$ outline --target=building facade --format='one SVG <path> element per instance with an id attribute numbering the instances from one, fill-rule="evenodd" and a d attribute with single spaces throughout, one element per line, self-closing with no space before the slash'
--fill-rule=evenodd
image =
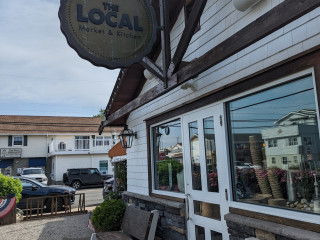
<path id="1" fill-rule="evenodd" d="M 297 0 L 254 1 L 246 0 L 171 1 L 167 6 L 170 19 L 171 71 L 167 80 L 162 80 L 145 71 L 140 65 L 134 65 L 121 71 L 106 109 L 107 120 L 102 123 L 100 129 L 127 124 L 139 136 L 127 152 L 128 190 L 124 195 L 125 200 L 147 210 L 158 209 L 161 213 L 156 235 L 160 239 L 245 239 L 251 237 L 261 239 L 320 239 L 320 209 L 319 182 L 320 178 L 319 111 L 320 55 L 320 2 Z M 160 44 L 159 42 L 150 58 L 161 68 L 165 67 L 164 55 L 159 54 Z M 188 42 L 188 26 L 193 26 L 192 38 Z M 182 62 L 175 61 L 182 55 Z"/>
<path id="2" fill-rule="evenodd" d="M 112 175 L 113 171 L 108 152 L 117 141 L 118 128 L 110 129 L 100 136 L 97 131 L 100 122 L 100 118 L 80 117 L 55 117 L 33 116 L 5 116 L 0 116 L 1 121 L 0 146 L 0 169 L 3 174 L 15 176 L 25 168 L 32 167 L 42 167 L 49 180 L 49 184 L 61 184 L 63 179 L 63 174 L 69 168 L 89 167 L 98 169 L 104 174 Z"/>

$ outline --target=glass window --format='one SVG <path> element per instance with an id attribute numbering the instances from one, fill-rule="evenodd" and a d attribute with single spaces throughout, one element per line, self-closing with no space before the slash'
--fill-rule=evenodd
<path id="1" fill-rule="evenodd" d="M 75 149 L 78 150 L 89 150 L 90 142 L 90 137 L 88 136 L 75 136 Z"/>
<path id="2" fill-rule="evenodd" d="M 298 142 L 297 137 L 290 137 L 289 140 L 289 146 L 298 145 Z"/>
<path id="3" fill-rule="evenodd" d="M 278 141 L 274 139 L 272 140 L 268 140 L 268 147 L 277 147 L 278 146 L 277 142 Z"/>
<path id="4" fill-rule="evenodd" d="M 103 146 L 103 136 L 96 136 L 96 146 Z"/>
<path id="5" fill-rule="evenodd" d="M 102 174 L 107 174 L 108 172 L 108 161 L 107 160 L 103 160 L 99 162 L 101 163 L 100 164 L 99 169 Z"/>
<path id="6" fill-rule="evenodd" d="M 194 122 L 189 123 L 189 134 L 190 152 L 191 162 L 192 180 L 192 184 L 193 190 L 202 190 L 201 176 L 200 157 L 199 146 L 198 125 L 196 121 Z"/>
<path id="7" fill-rule="evenodd" d="M 195 225 L 195 228 L 196 240 L 205 240 L 205 228 L 200 226 Z"/>
<path id="8" fill-rule="evenodd" d="M 306 145 L 312 145 L 312 142 L 311 137 L 304 137 L 305 146 Z"/>
<path id="9" fill-rule="evenodd" d="M 87 169 L 81 169 L 81 173 L 82 175 L 85 174 L 85 175 L 89 173 L 89 170 Z"/>
<path id="10" fill-rule="evenodd" d="M 110 143 L 111 137 L 105 136 L 104 139 L 104 145 L 106 146 L 110 145 Z"/>
<path id="11" fill-rule="evenodd" d="M 233 194 L 236 201 L 265 205 L 313 213 L 320 213 L 320 200 L 315 181 L 320 181 L 320 175 L 315 174 L 320 171 L 320 158 L 319 135 L 317 113 L 312 77 L 306 77 L 233 101 L 228 104 L 230 131 L 230 142 L 233 171 Z M 313 139 L 313 146 L 307 146 L 306 141 L 299 142 L 298 139 L 304 139 L 308 137 Z M 292 144 L 287 144 L 289 139 Z"/>
<path id="12" fill-rule="evenodd" d="M 181 130 L 181 123 L 180 119 L 172 121 L 153 127 L 152 126 L 153 146 L 154 184 L 154 188 L 157 190 L 169 191 L 174 192 L 184 192 L 184 184 L 183 161 L 182 145 Z"/>
<path id="13" fill-rule="evenodd" d="M 282 164 L 288 164 L 288 162 L 287 157 L 282 157 Z"/>
<path id="14" fill-rule="evenodd" d="M 14 136 L 13 139 L 13 145 L 16 146 L 22 146 L 23 144 L 23 137 L 21 136 Z"/>
<path id="15" fill-rule="evenodd" d="M 71 169 L 70 171 L 70 175 L 79 175 L 80 173 L 80 169 Z"/>
<path id="16" fill-rule="evenodd" d="M 219 191 L 218 186 L 218 181 L 217 164 L 216 153 L 215 140 L 214 121 L 213 117 L 210 117 L 203 120 L 204 130 L 205 149 L 207 173 L 208 192 L 217 192 Z"/>

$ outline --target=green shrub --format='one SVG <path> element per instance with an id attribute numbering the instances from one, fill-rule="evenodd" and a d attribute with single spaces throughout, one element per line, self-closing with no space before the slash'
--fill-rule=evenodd
<path id="1" fill-rule="evenodd" d="M 118 191 L 115 192 L 111 191 L 105 196 L 105 200 L 118 199 L 122 199 L 121 193 Z"/>
<path id="2" fill-rule="evenodd" d="M 126 206 L 125 206 L 124 202 L 118 199 L 109 199 L 111 200 L 106 200 L 99 206 L 94 209 L 92 216 L 92 224 L 94 227 L 96 231 L 116 231 L 120 230 L 122 221 L 125 211 Z"/>
<path id="3" fill-rule="evenodd" d="M 14 194 L 16 196 L 16 200 L 18 203 L 21 198 L 22 186 L 22 185 L 19 179 L 15 179 L 9 176 L 5 176 L 2 174 L 0 174 L 0 196 L 6 196 L 10 194 Z"/>
<path id="4" fill-rule="evenodd" d="M 169 184 L 169 164 L 171 164 L 172 172 L 172 181 L 173 185 L 177 185 L 177 173 L 181 172 L 183 169 L 183 165 L 179 162 L 175 160 L 171 159 L 167 159 L 162 161 L 161 160 L 158 164 L 159 180 L 160 185 L 164 186 L 168 186 Z"/>

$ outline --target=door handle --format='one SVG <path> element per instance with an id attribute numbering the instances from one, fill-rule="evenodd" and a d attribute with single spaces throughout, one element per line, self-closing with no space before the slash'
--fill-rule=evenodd
<path id="1" fill-rule="evenodd" d="M 186 218 L 187 222 L 189 220 L 191 220 L 189 212 L 189 201 L 188 197 L 190 197 L 190 194 L 186 194 L 185 205 L 186 203 Z"/>

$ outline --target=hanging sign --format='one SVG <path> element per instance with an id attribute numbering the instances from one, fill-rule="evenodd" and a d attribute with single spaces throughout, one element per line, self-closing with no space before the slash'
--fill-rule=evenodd
<path id="1" fill-rule="evenodd" d="M 69 45 L 83 58 L 98 66 L 103 66 L 112 69 L 116 68 L 127 67 L 142 60 L 151 50 L 156 37 L 156 21 L 153 8 L 148 0 L 61 0 L 60 4 L 59 15 L 61 26 L 61 30 L 66 37 Z"/>

